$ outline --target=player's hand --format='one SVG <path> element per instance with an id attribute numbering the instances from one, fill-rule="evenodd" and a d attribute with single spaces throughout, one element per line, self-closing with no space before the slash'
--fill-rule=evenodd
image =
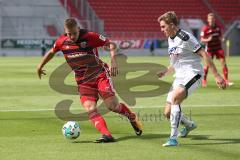
<path id="1" fill-rule="evenodd" d="M 37 73 L 39 77 L 40 80 L 42 76 L 42 75 L 46 75 L 45 70 L 41 69 L 43 68 L 38 66 L 37 69 Z"/>
<path id="2" fill-rule="evenodd" d="M 208 42 L 212 40 L 213 38 L 212 34 L 211 36 L 208 37 Z"/>
<path id="3" fill-rule="evenodd" d="M 220 42 L 221 40 L 223 43 L 227 40 L 224 38 L 220 38 Z"/>
<path id="4" fill-rule="evenodd" d="M 219 75 L 215 76 L 216 83 L 219 88 L 224 89 L 226 88 L 226 83 L 224 79 L 218 74 Z"/>
<path id="5" fill-rule="evenodd" d="M 111 76 L 116 76 L 118 73 L 118 68 L 117 64 L 115 60 L 112 60 L 111 63 L 111 69 L 110 67 L 111 71 Z"/>
<path id="6" fill-rule="evenodd" d="M 162 70 L 164 71 L 159 71 L 155 74 L 160 78 L 161 78 L 165 76 L 167 71 L 168 70 Z"/>

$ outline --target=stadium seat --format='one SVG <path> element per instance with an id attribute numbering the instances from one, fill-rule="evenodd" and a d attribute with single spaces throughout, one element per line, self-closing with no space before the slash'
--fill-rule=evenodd
<path id="1" fill-rule="evenodd" d="M 48 34 L 53 37 L 58 36 L 60 33 L 59 34 L 54 24 L 48 24 L 50 25 L 46 25 L 45 27 Z"/>
<path id="2" fill-rule="evenodd" d="M 210 0 L 208 1 L 213 10 L 205 4 L 207 2 L 196 0 L 172 0 L 170 4 L 168 0 L 147 0 L 120 0 L 116 1 L 112 0 L 88 0 L 91 6 L 96 13 L 104 22 L 104 29 L 106 34 L 109 35 L 113 34 L 113 32 L 122 32 L 122 35 L 127 36 L 131 36 L 125 38 L 132 38 L 131 35 L 137 35 L 133 37 L 157 38 L 152 36 L 162 36 L 162 34 L 159 34 L 160 29 L 157 20 L 158 16 L 162 14 L 167 11 L 172 10 L 176 12 L 179 18 L 199 18 L 205 21 L 206 19 L 206 15 L 214 10 L 217 12 L 224 21 L 225 23 L 229 23 L 232 19 L 232 18 L 240 15 L 240 2 L 237 0 L 230 0 L 226 1 L 216 0 Z M 78 15 L 78 11 L 76 7 L 74 9 L 74 3 L 70 0 L 69 0 L 67 5 L 72 15 L 77 16 L 80 20 L 85 18 Z M 121 33 L 116 33 L 113 35 L 121 35 Z M 127 32 L 133 32 L 137 34 L 131 34 Z M 58 0 L 63 3 L 64 0 Z M 217 21 L 221 22 L 219 18 Z M 164 37 L 157 37 L 162 38 Z"/>
<path id="3" fill-rule="evenodd" d="M 159 2 L 159 0 L 147 0 L 149 1 L 141 0 L 130 0 L 132 1 L 124 0 L 115 1 L 113 0 L 100 0 L 102 1 L 94 0 L 89 0 L 90 5 L 91 5 L 101 19 L 102 18 L 105 22 L 105 33 L 120 32 L 135 32 L 136 37 L 140 38 L 145 37 L 154 38 L 151 36 L 162 36 L 158 38 L 162 38 L 163 34 L 159 33 L 160 29 L 157 20 L 158 16 L 163 13 L 169 10 L 175 10 L 180 17 L 192 17 L 203 18 L 209 11 L 202 1 L 194 0 L 195 1 L 189 0 L 175 0 L 171 3 L 167 0 L 163 0 Z M 124 33 L 125 36 L 130 36 L 133 34 L 128 33 Z M 199 8 L 196 11 L 196 6 Z M 125 37 L 128 38 L 133 38 L 131 37 Z"/>

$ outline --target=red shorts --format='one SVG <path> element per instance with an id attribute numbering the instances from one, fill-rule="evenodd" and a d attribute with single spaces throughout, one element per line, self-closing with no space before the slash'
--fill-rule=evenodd
<path id="1" fill-rule="evenodd" d="M 97 102 L 98 98 L 99 100 L 99 95 L 104 99 L 114 96 L 115 96 L 115 91 L 113 87 L 111 78 L 109 77 L 107 73 L 103 72 L 105 73 L 102 73 L 96 78 L 95 79 L 88 82 L 84 82 L 84 83 L 78 85 L 78 91 L 80 95 L 80 99 L 82 103 L 83 103 L 88 100 Z"/>
<path id="2" fill-rule="evenodd" d="M 218 50 L 214 52 L 208 52 L 208 55 L 212 57 L 213 58 L 216 56 L 217 59 L 222 59 L 223 58 L 224 60 L 225 57 L 224 52 L 225 51 L 221 49 L 219 50 Z"/>

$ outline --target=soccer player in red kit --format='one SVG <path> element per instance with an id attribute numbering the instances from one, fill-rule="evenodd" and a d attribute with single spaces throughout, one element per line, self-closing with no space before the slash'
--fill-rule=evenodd
<path id="1" fill-rule="evenodd" d="M 215 17 L 213 13 L 209 13 L 207 16 L 208 25 L 207 23 L 207 25 L 203 27 L 201 34 L 201 41 L 206 44 L 206 50 L 210 57 L 211 56 L 213 59 L 216 55 L 216 58 L 220 60 L 222 68 L 224 78 L 228 86 L 233 85 L 233 83 L 229 81 L 228 76 L 228 69 L 225 58 L 224 51 L 221 44 L 222 42 L 222 36 L 221 29 L 215 22 Z M 202 82 L 202 86 L 205 87 L 206 87 L 207 83 L 207 77 L 209 66 L 205 66 L 204 69 L 204 77 Z"/>
<path id="2" fill-rule="evenodd" d="M 62 51 L 65 58 L 67 62 L 74 72 L 75 74 L 75 79 L 78 86 L 78 91 L 80 95 L 80 100 L 83 106 L 88 113 L 89 118 L 97 130 L 102 134 L 101 138 L 97 139 L 96 142 L 100 143 L 111 142 L 115 141 L 107 127 L 106 123 L 104 119 L 98 111 L 96 105 L 100 94 L 107 108 L 112 111 L 125 116 L 128 118 L 132 126 L 135 131 L 136 135 L 142 135 L 142 126 L 135 113 L 131 112 L 131 111 L 124 103 L 119 103 L 117 98 L 116 98 L 110 75 L 115 77 L 118 72 L 117 64 L 115 58 L 115 49 L 108 39 L 103 36 L 93 32 L 89 32 L 86 30 L 82 29 L 77 25 L 77 21 L 73 18 L 69 18 L 65 20 L 64 25 L 65 34 L 60 36 L 56 41 L 53 47 L 47 53 L 37 67 L 37 72 L 40 79 L 42 75 L 45 75 L 45 71 L 43 68 L 53 57 L 56 52 Z M 106 46 L 110 48 L 111 66 L 109 71 L 108 65 L 99 59 L 97 47 L 102 47 Z"/>

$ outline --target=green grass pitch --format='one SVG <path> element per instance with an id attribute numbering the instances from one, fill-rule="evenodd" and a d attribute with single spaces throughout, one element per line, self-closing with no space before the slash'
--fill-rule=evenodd
<path id="1" fill-rule="evenodd" d="M 225 90 L 221 90 L 216 87 L 212 74 L 209 75 L 208 87 L 199 89 L 184 102 L 183 107 L 183 111 L 187 114 L 191 113 L 193 119 L 198 124 L 198 128 L 192 132 L 187 138 L 179 139 L 180 146 L 172 148 L 165 148 L 161 146 L 167 139 L 170 131 L 169 122 L 161 116 L 166 97 L 166 94 L 152 97 L 140 97 L 136 98 L 136 106 L 132 106 L 134 111 L 139 114 L 144 126 L 144 131 L 142 137 L 136 137 L 129 123 L 123 118 L 113 113 L 109 113 L 104 116 L 113 135 L 117 139 L 117 143 L 105 144 L 96 144 L 91 142 L 100 136 L 100 135 L 90 123 L 89 121 L 80 121 L 81 131 L 81 135 L 77 140 L 73 141 L 66 140 L 61 133 L 62 125 L 66 122 L 56 117 L 54 110 L 56 104 L 63 99 L 70 99 L 74 101 L 71 108 L 74 113 L 83 112 L 82 107 L 79 103 L 79 97 L 75 95 L 67 95 L 61 94 L 51 89 L 48 82 L 49 76 L 55 68 L 64 62 L 63 57 L 55 57 L 45 68 L 48 74 L 40 81 L 36 74 L 36 66 L 40 60 L 40 57 L 0 57 L 0 64 L 0 160 L 48 160 L 52 159 L 59 160 L 86 160 L 142 160 L 146 159 L 179 160 L 235 160 L 240 158 L 240 57 L 231 57 L 227 59 L 229 68 L 229 77 L 235 84 Z M 168 66 L 168 57 L 128 57 L 128 63 L 153 63 L 160 64 Z M 128 72 L 127 79 L 141 76 L 146 71 Z M 155 87 L 143 85 L 130 89 L 134 91 L 145 91 Z M 74 84 L 73 75 L 69 75 L 65 83 Z M 152 78 L 141 78 L 141 82 L 151 82 Z M 172 75 L 163 79 L 165 81 L 170 83 L 172 79 Z M 215 61 L 220 72 L 221 72 L 219 62 Z M 104 60 L 109 61 L 109 59 L 104 57 Z M 125 94 L 131 94 L 128 92 L 122 92 Z"/>

